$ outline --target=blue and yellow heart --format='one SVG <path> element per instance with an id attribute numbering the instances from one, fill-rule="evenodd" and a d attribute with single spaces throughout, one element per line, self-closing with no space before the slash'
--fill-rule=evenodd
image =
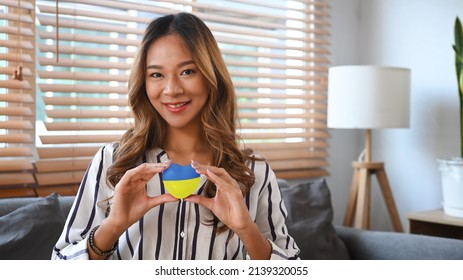
<path id="1" fill-rule="evenodd" d="M 164 170 L 162 175 L 164 186 L 169 193 L 173 196 L 179 199 L 185 198 L 192 194 L 197 188 L 200 182 L 200 175 L 189 165 L 180 165 L 172 163 L 168 168 Z"/>

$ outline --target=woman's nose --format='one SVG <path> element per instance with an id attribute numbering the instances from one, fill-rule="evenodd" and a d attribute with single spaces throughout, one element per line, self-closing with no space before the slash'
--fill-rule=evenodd
<path id="1" fill-rule="evenodd" d="M 163 93 L 167 95 L 175 95 L 183 93 L 183 89 L 180 82 L 177 77 L 167 78 Z"/>

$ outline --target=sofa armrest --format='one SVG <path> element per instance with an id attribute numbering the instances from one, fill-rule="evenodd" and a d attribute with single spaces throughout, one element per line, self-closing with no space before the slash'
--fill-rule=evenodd
<path id="1" fill-rule="evenodd" d="M 349 252 L 351 259 L 366 260 L 366 259 L 377 260 L 416 260 L 420 259 L 435 260 L 442 260 L 463 259 L 463 240 L 403 233 L 391 232 L 372 231 L 362 230 L 336 225 L 335 229 L 338 235 L 344 242 Z"/>

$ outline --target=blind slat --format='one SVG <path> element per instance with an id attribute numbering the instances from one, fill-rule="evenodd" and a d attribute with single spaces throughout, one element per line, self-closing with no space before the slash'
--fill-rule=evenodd
<path id="1" fill-rule="evenodd" d="M 113 99 L 109 98 L 105 99 L 99 98 L 89 98 L 81 97 L 83 98 L 61 97 L 43 97 L 44 103 L 48 105 L 57 105 L 70 106 L 70 105 L 81 106 L 127 106 L 128 102 L 128 99 Z"/>
<path id="2" fill-rule="evenodd" d="M 20 6 L 18 6 L 18 1 L 16 0 L 3 0 L 1 4 L 12 8 L 16 8 L 20 7 L 21 9 L 32 10 L 35 8 L 34 5 L 34 1 L 22 0 L 19 2 Z"/>
<path id="3" fill-rule="evenodd" d="M 91 43 L 106 44 L 115 44 L 125 46 L 136 46 L 138 43 L 138 41 L 131 39 L 120 38 L 104 37 L 97 37 L 88 35 L 74 34 L 65 34 L 60 35 L 59 39 L 66 41 L 75 41 Z M 52 32 L 39 31 L 38 34 L 43 39 L 47 39 L 56 40 L 56 33 Z"/>
<path id="4" fill-rule="evenodd" d="M 280 103 L 268 103 L 253 101 L 249 102 L 243 102 L 240 106 L 241 108 L 250 109 L 297 109 L 295 108 L 302 109 L 321 109 L 327 107 L 324 105 L 320 104 L 300 103 L 302 104 Z"/>
<path id="5" fill-rule="evenodd" d="M 0 68 L 0 74 L 7 75 L 11 75 L 15 69 L 16 68 L 10 67 L 3 67 L 5 68 Z M 22 73 L 23 77 L 31 77 L 33 76 L 33 72 L 28 68 L 23 66 Z"/>
<path id="6" fill-rule="evenodd" d="M 33 197 L 37 196 L 37 193 L 36 193 L 34 188 L 28 187 L 16 187 L 16 188 L 9 186 L 11 187 L 5 188 L 7 187 L 0 188 L 0 198 L 22 197 Z"/>
<path id="7" fill-rule="evenodd" d="M 272 89 L 293 90 L 304 90 L 308 91 L 313 90 L 317 90 L 321 91 L 326 90 L 326 86 L 318 85 L 308 86 L 310 85 L 297 85 L 287 84 L 280 82 L 273 82 L 275 83 L 266 82 L 260 83 L 256 81 L 257 82 L 252 82 L 234 81 L 234 85 L 239 88 L 246 88 L 267 89 Z"/>
<path id="8" fill-rule="evenodd" d="M 35 180 L 32 174 L 30 173 L 20 172 L 16 172 L 18 173 L 12 173 L 0 174 L 0 186 L 6 186 L 10 187 L 16 185 L 30 185 L 35 184 Z"/>
<path id="9" fill-rule="evenodd" d="M 13 158 L 26 157 L 30 157 L 33 155 L 32 150 L 31 148 L 27 147 L 4 147 L 0 149 L 0 157 L 9 157 Z"/>
<path id="10" fill-rule="evenodd" d="M 83 157 L 93 157 L 100 147 L 98 146 L 91 147 L 83 146 L 78 146 L 76 147 L 46 147 L 48 148 L 41 147 L 37 147 L 37 151 L 41 159 L 60 158 L 73 158 L 78 156 Z"/>
<path id="11" fill-rule="evenodd" d="M 116 81 L 127 82 L 128 77 L 124 74 L 125 75 L 118 75 L 106 74 L 86 72 L 65 72 L 43 71 L 38 71 L 39 76 L 45 79 L 61 79 L 74 80 L 72 81 L 79 80 L 102 81 Z"/>
<path id="12" fill-rule="evenodd" d="M 19 103 L 33 103 L 34 101 L 34 97 L 33 99 L 32 94 L 28 94 L 20 93 L 19 94 L 15 93 L 7 93 L 3 94 L 0 94 L 0 101 L 6 102 Z"/>
<path id="13" fill-rule="evenodd" d="M 16 53 L 15 55 L 7 54 L 0 53 L 0 60 L 4 60 L 9 62 L 13 62 L 18 63 L 16 62 L 28 63 L 32 63 L 34 62 L 34 58 L 31 55 L 27 54 L 20 54 L 19 57 Z"/>
<path id="14" fill-rule="evenodd" d="M 34 34 L 33 30 L 29 28 L 25 28 L 21 27 L 19 29 L 16 27 L 6 27 L 0 26 L 0 33 L 13 34 L 15 35 L 19 33 L 20 34 L 23 36 L 29 37 L 33 37 L 34 35 Z M 27 38 L 27 40 L 31 40 L 31 42 L 33 38 Z"/>
<path id="15" fill-rule="evenodd" d="M 0 115 L 15 116 L 33 116 L 34 114 L 31 109 L 32 108 L 26 107 L 8 107 L 6 108 L 0 108 Z"/>
<path id="16" fill-rule="evenodd" d="M 33 143 L 33 139 L 32 139 L 30 134 L 22 134 L 11 133 L 4 135 L 0 135 L 0 143 Z"/>
<path id="17" fill-rule="evenodd" d="M 264 93 L 252 91 L 252 92 L 237 91 L 236 93 L 239 99 L 240 97 L 245 98 L 265 98 L 275 100 L 280 99 L 309 101 L 314 100 L 322 101 L 326 101 L 327 99 L 325 94 L 312 94 L 308 95 L 308 94 L 301 95 L 301 94 L 279 93 Z"/>
<path id="18" fill-rule="evenodd" d="M 40 172 L 58 172 L 67 171 L 86 170 L 88 166 L 91 161 L 90 157 L 86 158 L 81 158 L 68 160 L 68 159 L 62 160 L 64 159 L 54 160 L 41 160 L 35 163 L 36 169 Z"/>
<path id="19" fill-rule="evenodd" d="M 286 132 L 284 133 L 278 132 L 280 133 L 242 133 L 242 137 L 246 139 L 262 140 L 269 139 L 277 140 L 278 139 L 300 138 L 307 138 L 311 137 L 316 138 L 328 138 L 322 132 L 318 133 L 305 132 L 297 133 Z M 317 141 L 313 141 L 315 142 L 311 143 L 313 146 L 317 146 Z"/>
<path id="20" fill-rule="evenodd" d="M 302 166 L 304 166 L 308 169 L 309 168 L 313 168 L 324 167 L 328 166 L 328 164 L 326 160 L 306 159 L 300 159 L 298 160 L 290 160 L 292 161 L 285 160 L 281 161 L 277 160 L 272 161 L 272 168 L 283 171 L 288 170 L 296 170 Z"/>
<path id="21" fill-rule="evenodd" d="M 31 84 L 27 81 L 25 80 L 21 81 L 13 80 L 0 80 L 0 88 L 19 89 L 30 89 L 32 88 Z"/>
<path id="22" fill-rule="evenodd" d="M 69 131 L 92 130 L 111 130 L 109 131 L 118 130 L 127 130 L 133 126 L 129 123 L 124 122 L 114 123 L 110 123 L 102 122 L 98 123 L 94 122 L 88 122 L 72 123 L 63 122 L 59 123 L 44 123 L 48 131 Z"/>
<path id="23" fill-rule="evenodd" d="M 34 129 L 34 126 L 32 122 L 30 121 L 24 120 L 9 120 L 7 121 L 0 121 L 0 129 L 4 129 L 21 130 L 27 130 Z"/>
<path id="24" fill-rule="evenodd" d="M 20 171 L 31 170 L 34 168 L 29 160 L 13 159 L 15 160 L 0 160 L 0 170 L 5 171 Z"/>
<path id="25" fill-rule="evenodd" d="M 322 65 L 321 66 L 315 65 L 293 65 L 289 64 L 284 61 L 279 62 L 270 62 L 248 61 L 242 61 L 234 59 L 228 58 L 226 61 L 228 65 L 233 66 L 252 67 L 257 69 L 261 68 L 272 69 L 295 70 L 306 71 L 323 72 L 322 73 L 327 71 L 327 67 Z M 314 76 L 312 77 L 307 77 L 307 80 L 317 80 L 321 77 Z"/>
<path id="26" fill-rule="evenodd" d="M 59 50 L 60 54 L 68 54 L 72 55 L 72 54 L 92 56 L 103 57 L 118 57 L 126 59 L 127 58 L 133 58 L 134 53 L 129 52 L 122 50 L 114 50 L 102 49 L 83 47 L 78 48 L 65 46 L 60 46 Z M 46 52 L 55 53 L 56 49 L 56 46 L 40 44 L 38 46 L 40 51 L 46 53 Z"/>
<path id="27" fill-rule="evenodd" d="M 317 151 L 313 152 L 306 150 L 297 150 L 293 151 L 285 151 L 285 154 L 280 151 L 267 151 L 259 153 L 265 158 L 265 159 L 273 161 L 279 160 L 280 161 L 284 161 L 296 159 L 322 159 L 326 157 L 328 153 L 321 151 Z"/>
<path id="28" fill-rule="evenodd" d="M 295 150 L 293 149 L 300 150 L 305 149 L 312 150 L 310 149 L 315 148 L 312 142 L 306 141 L 304 142 L 295 142 L 291 143 L 277 142 L 270 142 L 250 143 L 246 144 L 246 145 L 263 152 L 279 150 L 281 152 L 287 150 Z"/>
<path id="29" fill-rule="evenodd" d="M 78 190 L 78 188 L 80 184 L 78 183 L 73 183 L 75 184 L 46 186 L 41 186 L 35 190 L 35 191 L 39 197 L 45 197 L 53 193 L 57 193 L 61 195 L 62 196 L 75 196 Z"/>
<path id="30" fill-rule="evenodd" d="M 93 110 L 47 110 L 47 116 L 51 118 L 131 118 L 130 112 L 126 111 L 113 111 Z"/>
<path id="31" fill-rule="evenodd" d="M 32 42 L 28 41 L 25 39 L 21 41 L 11 40 L 0 40 L 0 47 L 13 48 L 17 48 L 18 46 L 24 50 L 33 50 L 34 46 L 33 46 Z"/>
<path id="32" fill-rule="evenodd" d="M 313 129 L 320 128 L 324 131 L 326 131 L 322 129 L 325 127 L 320 127 L 320 125 L 315 123 L 292 123 L 294 124 L 288 123 L 277 122 L 273 123 L 265 123 L 265 128 L 261 128 L 264 126 L 260 123 L 255 123 L 243 122 L 245 123 L 241 123 L 239 127 L 242 129 L 252 129 L 250 128 L 256 129 L 258 128 L 262 130 L 262 131 L 280 129 L 285 130 L 283 129 L 300 128 L 304 128 L 308 130 Z M 245 133 L 247 132 L 243 132 L 241 133 Z"/>
<path id="33" fill-rule="evenodd" d="M 103 64 L 97 60 L 82 59 L 76 60 L 74 59 L 62 58 L 58 61 L 53 58 L 39 57 L 38 62 L 42 65 L 57 66 L 68 67 L 91 68 L 108 69 L 112 69 L 129 70 L 131 66 L 126 62 L 120 62 L 108 61 Z M 94 85 L 92 86 L 98 87 L 98 85 Z M 52 83 L 50 86 L 54 86 Z M 78 86 L 80 85 L 75 85 Z"/>
<path id="34" fill-rule="evenodd" d="M 65 92 L 88 93 L 98 93 L 102 94 L 105 93 L 109 93 L 126 94 L 127 90 L 127 87 L 117 86 L 114 87 L 110 86 L 106 86 L 96 85 L 92 86 L 86 85 L 77 85 L 73 84 L 73 85 L 49 84 L 39 84 L 41 91 L 46 92 L 48 91 L 53 92 Z M 49 99 L 51 98 L 45 97 Z"/>
<path id="35" fill-rule="evenodd" d="M 106 134 L 104 135 L 68 135 L 46 136 L 40 136 L 42 144 L 68 144 L 89 143 L 106 143 L 115 141 L 119 139 L 121 135 L 120 134 L 114 135 Z"/>
<path id="36" fill-rule="evenodd" d="M 324 169 L 320 169 L 310 168 L 312 169 L 294 170 L 286 170 L 282 171 L 278 170 L 275 173 L 278 178 L 287 179 L 301 178 L 320 177 L 328 176 L 329 172 Z"/>
<path id="37" fill-rule="evenodd" d="M 59 21 L 59 26 L 62 27 L 80 29 L 92 30 L 96 30 L 108 32 L 117 32 L 129 34 L 130 33 L 142 34 L 144 32 L 140 29 L 131 28 L 121 24 L 97 24 L 94 22 L 80 20 L 76 17 L 74 20 L 61 18 Z M 56 26 L 56 21 L 54 16 L 39 15 L 37 18 L 41 25 L 46 26 Z"/>
<path id="38" fill-rule="evenodd" d="M 83 171 L 76 171 L 72 172 L 55 172 L 39 173 L 35 176 L 37 176 L 37 183 L 41 186 L 55 185 L 66 184 L 76 184 L 80 183 L 82 179 L 85 172 Z"/>
<path id="39" fill-rule="evenodd" d="M 257 113 L 249 112 L 251 113 L 243 112 L 239 114 L 242 119 L 264 119 L 268 118 L 275 119 L 304 119 L 311 116 L 310 115 L 309 113 L 295 113 L 291 114 L 283 113 L 274 113 L 270 112 L 266 113 Z M 264 123 L 262 127 L 265 127 Z"/>

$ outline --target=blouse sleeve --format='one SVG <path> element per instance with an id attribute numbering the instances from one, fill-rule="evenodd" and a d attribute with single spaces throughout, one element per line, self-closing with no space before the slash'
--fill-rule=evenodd
<path id="1" fill-rule="evenodd" d="M 112 194 L 111 190 L 106 183 L 106 169 L 112 162 L 113 147 L 110 145 L 106 145 L 99 150 L 92 160 L 83 178 L 75 199 L 69 213 L 62 232 L 52 252 L 51 259 L 59 259 L 63 260 L 72 259 L 89 259 L 87 248 L 87 240 L 90 230 L 101 222 L 105 218 L 108 202 Z"/>
<path id="2" fill-rule="evenodd" d="M 258 197 L 256 215 L 255 221 L 261 231 L 268 240 L 272 246 L 271 259 L 284 260 L 288 260 L 299 259 L 298 255 L 300 251 L 294 239 L 289 234 L 286 224 L 287 211 L 274 173 L 266 162 L 256 163 L 255 173 L 256 175 L 256 185 L 252 188 L 256 188 L 253 192 L 258 192 Z M 257 166 L 262 164 L 262 167 Z"/>

